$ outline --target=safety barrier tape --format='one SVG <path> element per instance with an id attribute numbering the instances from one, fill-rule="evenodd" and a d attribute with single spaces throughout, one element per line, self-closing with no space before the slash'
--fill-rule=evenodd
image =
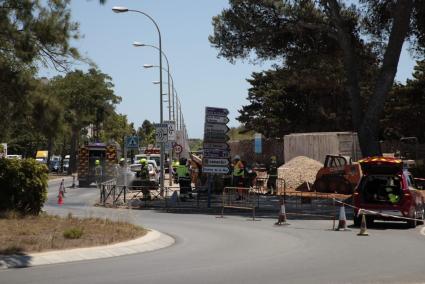
<path id="1" fill-rule="evenodd" d="M 358 207 L 352 205 L 338 200 L 334 198 L 332 200 L 345 206 L 350 207 L 354 209 L 359 209 L 359 215 L 361 211 L 372 214 L 377 215 L 384 217 L 388 217 L 397 219 L 408 220 L 425 221 L 425 220 L 421 219 L 412 218 L 406 217 L 397 216 L 376 211 L 366 209 Z"/>

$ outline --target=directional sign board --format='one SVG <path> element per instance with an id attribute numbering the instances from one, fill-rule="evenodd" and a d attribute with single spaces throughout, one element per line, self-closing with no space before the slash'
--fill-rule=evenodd
<path id="1" fill-rule="evenodd" d="M 228 135 L 229 127 L 226 125 L 229 121 L 228 117 L 229 111 L 224 108 L 206 107 L 205 112 L 204 138 L 203 153 L 203 167 L 202 169 L 204 173 L 217 174 L 227 174 L 229 171 L 228 164 L 229 166 L 230 150 L 230 146 L 226 143 L 229 139 Z"/>
<path id="2" fill-rule="evenodd" d="M 205 128 L 205 132 L 218 132 L 226 134 L 229 130 L 229 127 L 225 124 L 206 123 L 205 123 L 204 130 Z"/>
<path id="3" fill-rule="evenodd" d="M 227 116 L 229 113 L 228 109 L 222 108 L 206 107 L 206 116 L 216 116 L 227 117 Z"/>
<path id="4" fill-rule="evenodd" d="M 227 159 L 230 158 L 230 154 L 229 151 L 225 150 L 209 149 L 204 149 L 203 153 L 203 157 L 206 158 L 219 158 L 217 159 L 223 158 Z"/>
<path id="5" fill-rule="evenodd" d="M 207 123 L 215 123 L 226 124 L 230 121 L 229 120 L 227 117 L 223 116 L 207 115 L 205 120 L 206 120 Z"/>
<path id="6" fill-rule="evenodd" d="M 229 138 L 226 134 L 222 133 L 214 132 L 208 132 L 204 133 L 204 141 L 211 142 L 224 142 L 224 143 L 228 141 L 229 139 Z"/>
<path id="7" fill-rule="evenodd" d="M 220 143 L 208 142 L 204 142 L 203 147 L 205 149 L 213 149 L 226 150 L 230 150 L 229 145 L 226 143 Z"/>
<path id="8" fill-rule="evenodd" d="M 207 166 L 228 166 L 229 164 L 229 159 L 216 159 L 207 158 L 203 159 L 203 164 Z"/>
<path id="9" fill-rule="evenodd" d="M 202 166 L 204 167 L 202 169 L 203 173 L 220 174 L 225 174 L 229 173 L 229 168 L 227 167 L 218 167 Z"/>
<path id="10" fill-rule="evenodd" d="M 139 137 L 137 136 L 129 136 L 127 137 L 126 138 L 126 149 L 138 149 L 139 147 Z"/>
<path id="11" fill-rule="evenodd" d="M 156 142 L 159 143 L 163 143 L 168 142 L 168 124 L 164 123 L 160 124 L 154 124 L 154 125 L 156 132 Z"/>

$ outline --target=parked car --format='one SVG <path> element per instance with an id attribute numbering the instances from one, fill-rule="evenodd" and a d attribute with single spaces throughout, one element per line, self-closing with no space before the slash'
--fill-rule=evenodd
<path id="1" fill-rule="evenodd" d="M 385 157 L 371 157 L 359 161 L 363 172 L 363 175 L 353 194 L 353 202 L 356 207 L 354 221 L 355 225 L 360 225 L 361 217 L 359 214 L 359 208 L 370 210 L 364 212 L 367 222 L 371 223 L 375 220 L 401 221 L 405 221 L 413 228 L 424 221 L 418 221 L 413 219 L 417 219 L 424 220 L 424 197 L 415 186 L 415 181 L 410 172 L 403 168 L 403 163 L 400 159 Z M 397 218 L 395 217 L 403 217 L 412 218 L 413 220 Z"/>
<path id="2" fill-rule="evenodd" d="M 147 160 L 148 165 L 149 177 L 149 181 L 154 185 L 158 185 L 160 176 L 159 172 L 159 168 L 157 165 L 155 160 Z M 135 186 L 140 185 L 140 181 L 138 175 L 138 171 L 139 173 L 141 168 L 140 161 L 141 160 L 136 160 L 136 163 L 130 165 L 130 171 L 135 173 L 135 177 L 133 183 Z"/>

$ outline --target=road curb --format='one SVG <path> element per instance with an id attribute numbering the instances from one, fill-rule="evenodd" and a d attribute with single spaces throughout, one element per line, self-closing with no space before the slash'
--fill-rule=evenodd
<path id="1" fill-rule="evenodd" d="M 109 245 L 84 248 L 79 248 L 64 250 L 35 253 L 23 255 L 0 255 L 0 269 L 17 268 L 36 266 L 50 264 L 54 264 L 71 262 L 85 260 L 90 260 L 127 255 L 152 251 L 168 247 L 174 244 L 176 240 L 168 235 L 159 232 L 155 230 L 149 230 L 149 232 L 143 237 L 128 241 Z"/>

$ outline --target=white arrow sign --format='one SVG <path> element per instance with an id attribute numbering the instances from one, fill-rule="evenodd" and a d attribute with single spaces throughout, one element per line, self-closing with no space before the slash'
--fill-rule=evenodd
<path id="1" fill-rule="evenodd" d="M 203 173 L 222 174 L 227 174 L 229 172 L 229 168 L 227 167 L 214 167 L 206 166 L 208 167 L 203 167 L 202 170 Z"/>
<path id="2" fill-rule="evenodd" d="M 228 125 L 223 124 L 219 124 L 205 123 L 205 132 L 216 132 L 227 133 L 229 131 L 229 127 L 226 126 Z"/>
<path id="3" fill-rule="evenodd" d="M 206 122 L 211 123 L 215 123 L 226 124 L 230 121 L 229 120 L 226 116 L 219 116 L 211 115 L 207 115 L 206 118 Z"/>

